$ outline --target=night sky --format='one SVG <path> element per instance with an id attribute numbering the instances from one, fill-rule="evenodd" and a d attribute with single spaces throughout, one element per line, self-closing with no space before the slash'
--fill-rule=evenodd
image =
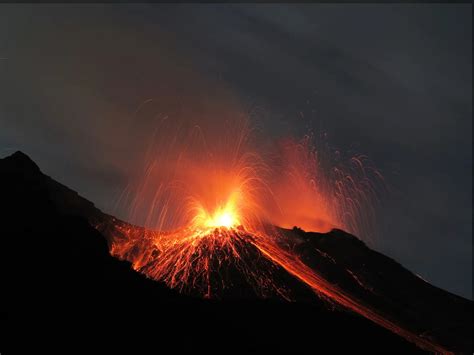
<path id="1" fill-rule="evenodd" d="M 300 137 L 310 129 L 327 133 L 329 143 L 342 151 L 363 153 L 369 157 L 383 174 L 390 191 L 379 207 L 379 236 L 374 246 L 433 284 L 472 299 L 472 4 L 376 5 L 323 4 L 309 5 L 220 4 L 208 5 L 0 5 L 0 157 L 18 150 L 25 152 L 49 175 L 80 193 L 106 212 L 121 214 L 112 208 L 141 155 L 157 112 L 172 114 L 177 106 L 196 113 L 191 119 L 202 117 L 221 117 L 229 110 L 253 110 L 252 122 L 268 140 L 290 135 Z M 136 113 L 137 109 L 150 98 L 154 102 Z"/>

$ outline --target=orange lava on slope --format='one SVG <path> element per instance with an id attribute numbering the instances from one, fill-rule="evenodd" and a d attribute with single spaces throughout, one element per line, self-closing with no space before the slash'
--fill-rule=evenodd
<path id="1" fill-rule="evenodd" d="M 396 324 L 326 280 L 315 270 L 304 263 L 291 249 L 290 242 L 271 225 L 283 227 L 299 226 L 307 230 L 325 232 L 335 227 L 359 233 L 370 229 L 371 200 L 376 194 L 369 175 L 361 157 L 352 157 L 351 162 L 353 169 L 344 169 L 339 166 L 328 167 L 321 157 L 321 152 L 314 150 L 309 136 L 299 142 L 286 141 L 276 159 L 265 159 L 250 148 L 248 127 L 230 129 L 231 134 L 221 134 L 218 139 L 207 138 L 200 127 L 194 127 L 189 135 L 169 134 L 149 149 L 149 159 L 138 183 L 127 190 L 122 202 L 130 206 L 129 219 L 143 225 L 148 228 L 140 228 L 117 222 L 113 226 L 97 225 L 98 230 L 108 230 L 111 255 L 130 261 L 134 269 L 155 280 L 162 281 L 181 292 L 200 295 L 207 298 L 217 296 L 234 286 L 235 272 L 261 297 L 277 296 L 288 301 L 292 300 L 292 291 L 273 276 L 276 270 L 283 269 L 324 299 L 357 313 L 394 332 L 425 349 L 438 352 L 446 352 L 442 348 Z"/>
<path id="2" fill-rule="evenodd" d="M 401 326 L 382 313 L 347 293 L 336 284 L 329 282 L 316 270 L 310 267 L 296 254 L 290 249 L 293 242 L 275 229 L 264 231 L 248 232 L 243 226 L 225 227 L 192 226 L 172 233 L 161 233 L 127 225 L 115 224 L 113 228 L 112 239 L 110 251 L 113 256 L 130 261 L 134 269 L 155 280 L 163 281 L 170 287 L 185 293 L 197 293 L 206 298 L 218 297 L 221 290 L 233 287 L 231 279 L 226 279 L 221 273 L 223 266 L 230 262 L 253 288 L 258 296 L 264 298 L 274 295 L 287 301 L 292 301 L 291 290 L 286 289 L 274 276 L 274 266 L 280 267 L 306 285 L 318 296 L 328 302 L 354 312 L 399 335 L 423 349 L 438 353 L 450 353 L 441 346 Z M 265 258 L 268 264 L 264 267 L 254 262 Z M 249 246 L 255 247 L 260 253 L 256 255 Z M 97 227 L 104 231 L 104 226 Z M 217 275 L 218 279 L 211 280 Z"/>
<path id="3" fill-rule="evenodd" d="M 393 322 L 375 309 L 373 309 L 345 292 L 336 285 L 329 282 L 315 270 L 309 267 L 295 255 L 278 247 L 271 243 L 264 243 L 256 246 L 270 259 L 280 265 L 287 271 L 302 281 L 314 290 L 318 294 L 323 296 L 330 301 L 356 313 L 393 332 L 399 335 L 423 349 L 431 352 L 447 354 L 452 354 L 441 346 L 410 331 Z"/>
<path id="4" fill-rule="evenodd" d="M 131 262 L 134 269 L 143 273 L 152 279 L 165 282 L 169 287 L 174 288 L 181 292 L 197 295 L 207 298 L 218 297 L 223 290 L 233 287 L 231 278 L 227 278 L 221 274 L 228 265 L 235 269 L 255 291 L 257 295 L 264 298 L 274 295 L 287 300 L 292 300 L 283 285 L 277 285 L 272 280 L 272 274 L 274 267 L 271 262 L 267 262 L 266 267 L 261 268 L 260 261 L 255 258 L 254 250 L 250 247 L 256 243 L 257 236 L 247 232 L 240 226 L 236 228 L 228 228 L 224 227 L 199 229 L 188 228 L 172 233 L 162 233 L 115 225 L 114 230 L 114 239 L 111 244 L 110 250 L 112 255 Z"/>

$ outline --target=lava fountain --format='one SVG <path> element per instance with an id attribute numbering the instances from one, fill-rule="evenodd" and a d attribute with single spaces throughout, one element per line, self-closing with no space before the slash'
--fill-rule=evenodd
<path id="1" fill-rule="evenodd" d="M 365 169 L 361 179 L 338 166 L 330 166 L 322 150 L 317 150 L 310 135 L 299 141 L 284 140 L 276 151 L 264 154 L 259 152 L 251 138 L 254 133 L 245 119 L 227 120 L 207 127 L 197 126 L 187 127 L 181 122 L 164 117 L 160 122 L 146 154 L 147 160 L 143 171 L 138 172 L 136 181 L 128 186 L 119 203 L 123 206 L 129 206 L 128 220 L 147 229 L 121 226 L 110 242 L 113 255 L 130 261 L 135 269 L 180 291 L 208 297 L 217 297 L 233 285 L 236 273 L 262 298 L 274 293 L 291 300 L 291 290 L 272 277 L 273 269 L 298 264 L 297 257 L 288 249 L 292 242 L 282 237 L 277 227 L 288 228 L 298 226 L 310 231 L 326 232 L 334 228 L 346 229 L 350 232 L 363 232 L 364 224 L 356 221 L 363 216 L 361 209 L 370 210 L 371 194 L 375 194 Z M 264 259 L 268 265 L 256 265 L 257 261 Z M 359 168 L 363 170 L 362 162 L 357 159 Z"/>
<path id="2" fill-rule="evenodd" d="M 163 118 L 157 131 L 162 133 L 147 151 L 147 162 L 137 181 L 129 186 L 118 203 L 129 206 L 129 218 L 136 226 L 115 219 L 98 223 L 96 227 L 107 235 L 111 255 L 129 261 L 134 269 L 183 293 L 208 298 L 277 298 L 289 301 L 318 297 L 331 304 L 353 311 L 396 333 L 426 349 L 443 352 L 442 348 L 406 329 L 328 280 L 295 251 L 302 242 L 296 234 L 289 234 L 279 227 L 299 226 L 321 232 L 336 228 L 362 232 L 370 229 L 377 192 L 372 176 L 382 179 L 376 170 L 365 166 L 363 157 L 351 157 L 352 170 L 342 165 L 328 165 L 329 159 L 324 162 L 322 151 L 315 149 L 310 135 L 299 141 L 285 141 L 280 151 L 268 156 L 258 154 L 251 144 L 251 129 L 240 120 L 237 126 L 225 122 L 227 129 L 218 128 L 219 135 L 209 135 L 200 125 L 184 131 L 180 125 Z"/>

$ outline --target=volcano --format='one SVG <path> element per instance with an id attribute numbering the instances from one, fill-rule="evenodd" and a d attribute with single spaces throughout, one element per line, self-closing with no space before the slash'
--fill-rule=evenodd
<path id="1" fill-rule="evenodd" d="M 93 343 L 99 340 L 116 346 L 128 341 L 137 348 L 145 343 L 174 352 L 185 350 L 225 353 L 236 351 L 266 353 L 282 351 L 293 353 L 314 353 L 320 351 L 358 351 L 384 353 L 414 353 L 426 351 L 440 353 L 472 353 L 472 302 L 431 285 L 392 259 L 371 249 L 356 237 L 336 228 L 326 233 L 306 232 L 298 228 L 286 229 L 268 225 L 264 236 L 235 224 L 227 216 L 217 219 L 223 226 L 209 226 L 205 231 L 187 230 L 160 232 L 133 225 L 106 214 L 72 190 L 44 175 L 36 164 L 25 154 L 19 152 L 0 160 L 0 187 L 3 218 L 1 244 L 5 297 L 2 309 L 3 347 L 17 351 L 24 345 L 17 337 L 32 339 L 40 348 L 61 351 L 56 337 L 74 343 Z"/>

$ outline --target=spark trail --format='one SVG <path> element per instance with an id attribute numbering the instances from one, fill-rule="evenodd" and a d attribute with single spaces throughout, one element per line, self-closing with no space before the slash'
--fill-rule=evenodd
<path id="1" fill-rule="evenodd" d="M 217 129 L 218 137 L 206 136 L 205 130 L 197 126 L 184 135 L 179 127 L 165 127 L 170 123 L 164 119 L 159 131 L 167 133 L 149 148 L 145 168 L 136 184 L 129 186 L 121 202 L 130 207 L 129 219 L 145 227 L 137 227 L 115 219 L 97 222 L 95 226 L 107 236 L 111 255 L 129 261 L 134 269 L 183 293 L 209 298 L 225 298 L 229 290 L 253 290 L 239 297 L 255 296 L 263 298 L 275 297 L 289 301 L 297 299 L 296 294 L 315 294 L 326 301 L 363 316 L 427 350 L 446 353 L 443 348 L 405 328 L 329 281 L 314 267 L 308 266 L 294 250 L 300 240 L 284 235 L 279 227 L 299 226 L 307 230 L 325 232 L 337 227 L 369 238 L 374 218 L 373 205 L 378 196 L 374 176 L 381 179 L 381 174 L 366 164 L 363 156 L 353 156 L 346 165 L 335 164 L 320 150 L 316 149 L 310 135 L 299 141 L 287 140 L 280 147 L 280 151 L 269 158 L 257 152 L 250 143 L 250 131 L 247 125 L 239 125 L 229 130 Z"/>
<path id="2" fill-rule="evenodd" d="M 272 228 L 272 234 L 252 233 L 239 226 L 198 229 L 194 227 L 171 233 L 163 233 L 152 231 L 122 223 L 111 223 L 96 226 L 111 238 L 111 254 L 116 257 L 130 261 L 134 269 L 157 281 L 161 281 L 183 293 L 199 295 L 206 298 L 225 296 L 225 290 L 234 287 L 232 276 L 225 274 L 230 269 L 236 270 L 253 289 L 259 298 L 277 297 L 287 301 L 295 301 L 290 287 L 279 279 L 281 274 L 276 272 L 279 267 L 300 281 L 326 302 L 354 312 L 399 335 L 423 349 L 432 352 L 450 354 L 442 346 L 407 329 L 383 314 L 329 281 L 315 269 L 307 265 L 298 254 L 292 251 L 292 245 L 298 242 L 279 232 L 276 228 Z"/>

